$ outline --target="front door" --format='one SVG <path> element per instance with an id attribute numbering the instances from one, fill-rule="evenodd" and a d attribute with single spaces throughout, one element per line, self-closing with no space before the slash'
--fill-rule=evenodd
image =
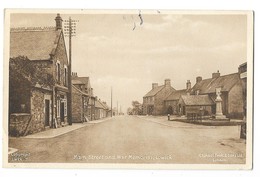
<path id="1" fill-rule="evenodd" d="M 50 101 L 49 100 L 45 100 L 45 126 L 49 126 L 50 114 Z"/>
<path id="2" fill-rule="evenodd" d="M 183 105 L 183 115 L 186 115 L 185 105 L 184 107 Z"/>
<path id="3" fill-rule="evenodd" d="M 60 114 L 61 122 L 64 122 L 64 102 L 61 102 L 60 110 Z"/>

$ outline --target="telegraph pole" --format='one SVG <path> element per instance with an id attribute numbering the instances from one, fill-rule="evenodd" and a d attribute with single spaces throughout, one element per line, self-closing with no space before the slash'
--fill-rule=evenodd
<path id="1" fill-rule="evenodd" d="M 68 121 L 69 125 L 72 125 L 72 83 L 71 79 L 72 61 L 72 37 L 76 35 L 76 22 L 78 22 L 78 20 L 72 20 L 70 16 L 69 19 L 70 20 L 65 20 L 64 31 L 65 36 L 68 37 L 69 37 L 69 55 L 68 72 L 68 89 L 69 91 L 68 96 L 67 100 L 68 99 L 67 109 L 68 113 Z"/>
<path id="2" fill-rule="evenodd" d="M 117 116 L 118 114 L 118 100 L 117 102 Z"/>
<path id="3" fill-rule="evenodd" d="M 113 113 L 112 102 L 112 86 L 111 88 L 111 117 L 113 117 Z"/>

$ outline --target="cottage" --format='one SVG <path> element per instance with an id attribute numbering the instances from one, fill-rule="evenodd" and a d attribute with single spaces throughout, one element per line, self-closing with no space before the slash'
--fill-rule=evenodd
<path id="1" fill-rule="evenodd" d="M 181 95 L 179 100 L 178 103 L 178 107 L 180 115 L 184 115 L 188 118 L 196 116 L 202 116 L 200 117 L 207 116 L 211 116 L 212 114 L 212 106 L 215 104 L 211 98 L 207 95 Z"/>
<path id="2" fill-rule="evenodd" d="M 90 81 L 89 77 L 79 77 L 76 72 L 72 72 L 72 82 L 73 86 L 72 99 L 72 118 L 73 122 L 83 122 L 89 120 L 93 120 L 94 118 L 94 103 L 92 106 L 93 98 L 95 101 L 95 97 L 93 95 L 93 89 L 91 88 Z"/>
<path id="3" fill-rule="evenodd" d="M 179 108 L 178 104 L 179 100 L 182 95 L 186 95 L 190 93 L 191 88 L 191 84 L 190 80 L 187 80 L 186 87 L 186 89 L 179 90 L 175 90 L 171 92 L 169 96 L 168 95 L 164 101 L 165 106 L 164 109 L 164 114 L 172 114 L 176 115 L 179 114 Z"/>
<path id="4" fill-rule="evenodd" d="M 107 108 L 101 100 L 96 98 L 95 103 L 95 118 L 96 120 L 99 119 L 107 117 Z"/>
<path id="5" fill-rule="evenodd" d="M 221 100 L 222 114 L 229 118 L 243 118 L 244 116 L 243 90 L 243 87 L 242 82 L 240 78 L 240 74 L 239 73 L 235 73 L 221 76 L 218 70 L 218 72 L 217 72 L 212 74 L 212 78 L 202 80 L 202 77 L 197 77 L 196 79 L 196 83 L 191 90 L 191 94 L 196 95 L 207 95 L 214 101 L 216 101 L 217 95 L 216 91 L 217 92 L 221 92 L 219 94 Z M 216 111 L 216 106 L 212 106 L 212 111 L 215 115 Z"/>
<path id="6" fill-rule="evenodd" d="M 158 86 L 158 83 L 153 83 L 152 86 L 152 90 L 149 91 L 143 98 L 143 114 L 147 115 L 163 115 L 164 113 L 164 101 L 167 96 L 175 90 L 171 85 L 171 83 L 170 79 L 165 79 L 165 81 L 164 85 Z"/>
<path id="7" fill-rule="evenodd" d="M 67 109 L 68 83 L 68 61 L 62 27 L 62 20 L 59 13 L 55 19 L 56 23 L 56 27 L 18 28 L 11 29 L 10 34 L 10 63 L 9 96 L 9 133 L 14 136 L 19 136 L 33 133 L 41 131 L 51 127 L 60 127 L 68 124 Z"/>
<path id="8" fill-rule="evenodd" d="M 74 85 L 72 85 L 72 122 L 75 123 L 84 122 L 88 120 L 87 116 L 87 112 L 88 96 L 85 92 L 81 89 Z M 74 83 L 72 80 L 72 84 Z"/>

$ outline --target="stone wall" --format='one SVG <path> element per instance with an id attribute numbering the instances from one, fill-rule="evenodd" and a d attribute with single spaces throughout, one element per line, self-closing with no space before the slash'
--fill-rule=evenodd
<path id="1" fill-rule="evenodd" d="M 25 132 L 29 122 L 31 118 L 31 115 L 26 113 L 13 113 L 15 114 L 11 114 L 9 118 L 9 135 L 12 136 L 16 137 L 23 136 Z"/>
<path id="2" fill-rule="evenodd" d="M 72 88 L 72 92 L 73 90 L 72 95 L 72 122 L 75 123 L 82 122 L 83 115 L 81 114 L 83 113 L 82 106 L 83 106 L 82 103 L 82 95 L 80 93 L 79 94 L 73 86 Z"/>
<path id="3" fill-rule="evenodd" d="M 31 113 L 32 119 L 30 124 L 28 128 L 28 134 L 30 134 L 38 132 L 45 130 L 45 122 L 44 101 L 44 93 L 50 95 L 50 93 L 47 93 L 42 90 L 38 89 L 32 89 L 31 98 Z"/>
<path id="4" fill-rule="evenodd" d="M 164 105 L 165 107 L 164 102 L 165 98 L 174 90 L 172 87 L 164 87 L 161 91 L 156 94 L 155 99 L 154 110 L 154 114 L 152 115 L 161 115 L 165 114 L 164 109 Z"/>
<path id="5" fill-rule="evenodd" d="M 171 105 L 173 111 L 173 115 L 177 115 L 179 113 L 178 106 L 178 100 L 168 100 L 170 101 L 165 101 L 164 112 L 164 114 L 168 114 L 168 110 Z"/>
<path id="6" fill-rule="evenodd" d="M 230 90 L 228 97 L 228 112 L 227 117 L 231 118 L 235 118 L 242 119 L 244 116 L 244 112 L 243 105 L 244 107 L 243 98 L 243 94 L 242 85 L 238 83 Z"/>
<path id="7" fill-rule="evenodd" d="M 57 59 L 60 63 L 60 73 L 61 79 L 59 84 L 57 78 L 58 77 L 55 77 L 58 84 L 64 86 L 68 87 L 64 84 L 65 78 L 65 70 L 64 66 L 68 66 L 68 60 L 66 52 L 65 43 L 63 37 L 64 36 L 61 36 L 58 43 L 56 51 L 54 57 L 55 70 L 54 75 L 55 76 L 57 72 L 56 67 Z M 68 68 L 67 70 L 67 80 L 68 78 Z"/>

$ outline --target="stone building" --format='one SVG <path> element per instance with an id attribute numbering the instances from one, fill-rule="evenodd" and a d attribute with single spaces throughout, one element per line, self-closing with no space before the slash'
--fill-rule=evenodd
<path id="1" fill-rule="evenodd" d="M 179 90 L 175 90 L 171 92 L 169 96 L 168 95 L 164 101 L 165 106 L 164 107 L 164 114 L 171 114 L 175 115 L 179 114 L 179 108 L 178 103 L 181 96 L 184 95 L 190 94 L 191 87 L 191 83 L 190 80 L 187 80 L 186 87 L 186 89 Z"/>
<path id="2" fill-rule="evenodd" d="M 93 94 L 93 88 L 91 88 L 90 80 L 89 77 L 79 77 L 76 72 L 72 72 L 72 83 L 75 88 L 75 92 L 72 93 L 73 100 L 72 101 L 72 107 L 73 121 L 75 122 L 79 122 L 87 120 L 94 120 L 95 118 L 95 101 L 96 99 Z M 81 114 L 80 115 L 78 111 L 80 111 L 81 111 Z M 80 110 L 78 106 L 82 107 L 81 108 Z M 75 99 L 78 98 L 81 97 L 80 99 Z M 77 92 L 76 90 L 77 88 Z"/>
<path id="3" fill-rule="evenodd" d="M 62 27 L 62 20 L 59 13 L 55 19 L 56 23 L 55 27 L 20 28 L 15 28 L 10 30 L 10 61 L 15 60 L 14 65 L 9 67 L 14 67 L 13 69 L 10 69 L 9 90 L 9 132 L 11 135 L 18 136 L 29 134 L 41 131 L 51 127 L 60 127 L 68 124 L 67 109 L 68 81 L 68 61 L 64 37 Z M 21 62 L 28 63 L 19 69 L 21 70 L 16 70 L 14 66 Z M 20 77 L 11 77 L 17 75 Z M 29 65 L 32 68 L 28 68 Z"/>
<path id="4" fill-rule="evenodd" d="M 152 86 L 152 90 L 149 91 L 143 98 L 143 114 L 146 115 L 163 115 L 164 113 L 164 101 L 167 96 L 175 90 L 171 85 L 171 83 L 170 79 L 165 79 L 165 81 L 164 85 L 158 86 L 158 83 L 153 83 Z"/>
<path id="5" fill-rule="evenodd" d="M 180 116 L 185 115 L 187 118 L 200 116 L 203 117 L 207 116 L 211 117 L 212 115 L 212 106 L 215 104 L 213 100 L 207 95 L 181 95 L 178 102 L 178 111 Z"/>
<path id="6" fill-rule="evenodd" d="M 216 73 L 212 73 L 212 78 L 204 79 L 203 81 L 202 77 L 197 77 L 196 80 L 196 84 L 192 87 L 191 92 L 191 94 L 196 95 L 208 95 L 214 102 L 216 99 L 216 88 L 220 91 L 222 103 L 222 114 L 229 118 L 243 118 L 244 116 L 244 111 L 243 90 L 243 86 L 241 78 L 240 80 L 240 75 L 239 73 L 235 73 L 221 76 L 218 70 Z M 212 113 L 215 114 L 216 112 L 216 107 L 214 104 L 212 107 Z"/>
<path id="7" fill-rule="evenodd" d="M 79 88 L 78 88 L 74 85 L 72 85 L 72 122 L 75 123 L 79 123 L 84 122 L 88 120 L 87 115 L 88 96 L 84 91 Z"/>
<path id="8" fill-rule="evenodd" d="M 95 103 L 95 120 L 96 120 L 107 117 L 108 116 L 108 112 L 109 110 L 107 106 L 106 108 L 106 106 L 101 100 L 96 98 Z"/>
<path id="9" fill-rule="evenodd" d="M 240 74 L 240 78 L 242 82 L 243 98 L 243 102 L 244 116 L 246 119 L 247 105 L 247 64 L 246 62 L 242 64 L 241 64 L 238 69 L 238 73 Z"/>

